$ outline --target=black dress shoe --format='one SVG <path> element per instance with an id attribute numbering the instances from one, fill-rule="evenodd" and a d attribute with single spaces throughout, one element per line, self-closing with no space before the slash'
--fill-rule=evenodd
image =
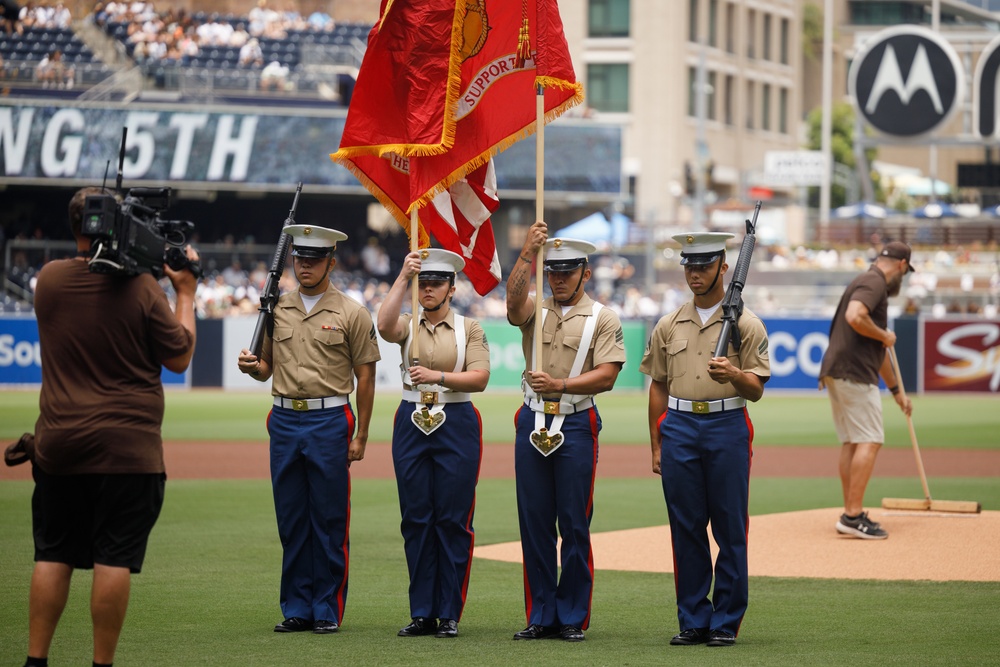
<path id="1" fill-rule="evenodd" d="M 712 630 L 709 635 L 707 646 L 713 647 L 726 646 L 733 646 L 735 643 L 735 636 L 727 632 L 719 630 Z"/>
<path id="2" fill-rule="evenodd" d="M 396 635 L 406 637 L 421 636 L 435 634 L 437 627 L 437 623 L 435 619 L 420 617 L 412 619 L 411 623 L 399 631 Z"/>
<path id="3" fill-rule="evenodd" d="M 710 639 L 710 634 L 707 628 L 691 629 L 685 630 L 674 636 L 670 641 L 670 645 L 693 645 L 706 643 Z"/>
<path id="4" fill-rule="evenodd" d="M 299 632 L 310 630 L 314 627 L 311 622 L 299 617 L 293 617 L 285 620 L 274 627 L 274 632 L 284 633 Z"/>
<path id="5" fill-rule="evenodd" d="M 438 626 L 435 636 L 438 638 L 449 638 L 456 637 L 458 633 L 458 624 L 456 620 L 450 619 L 441 619 Z"/>
<path id="6" fill-rule="evenodd" d="M 560 637 L 560 629 L 556 627 L 549 627 L 536 624 L 532 624 L 512 637 L 516 640 L 529 640 Z"/>
<path id="7" fill-rule="evenodd" d="M 336 633 L 339 629 L 339 625 L 335 622 L 327 620 L 318 620 L 313 623 L 312 630 L 313 634 L 327 634 Z"/>
<path id="8" fill-rule="evenodd" d="M 584 641 L 585 637 L 584 632 L 579 628 L 569 625 L 563 625 L 560 631 L 560 637 L 565 641 L 577 642 Z"/>

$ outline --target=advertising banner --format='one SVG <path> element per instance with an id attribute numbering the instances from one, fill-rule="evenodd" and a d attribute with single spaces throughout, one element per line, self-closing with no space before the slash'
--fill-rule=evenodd
<path id="1" fill-rule="evenodd" d="M 913 327 L 903 327 L 900 320 L 892 324 L 899 336 L 897 352 L 908 390 L 991 392 L 1000 391 L 1000 322 L 977 320 L 913 320 Z M 772 375 L 766 389 L 816 391 L 822 358 L 828 346 L 828 320 L 801 318 L 767 318 Z M 199 385 L 270 392 L 270 382 L 259 383 L 240 373 L 235 363 L 239 352 L 249 343 L 257 317 L 240 317 L 223 320 L 221 327 L 199 327 L 199 348 L 221 351 L 222 363 L 200 374 Z M 42 381 L 36 321 L 30 317 L 0 318 L 0 386 L 37 385 Z M 502 320 L 480 321 L 490 346 L 492 371 L 488 390 L 519 390 L 521 374 L 525 366 L 519 329 Z M 638 371 L 648 335 L 645 321 L 624 321 L 623 327 L 627 361 L 617 380 L 615 390 L 644 390 L 647 378 Z M 375 368 L 378 391 L 400 391 L 399 345 L 385 343 L 379 336 L 381 359 Z M 183 376 L 163 371 L 164 384 L 189 387 L 190 370 Z M 916 368 L 920 370 L 922 385 L 915 380 Z"/>
<path id="2" fill-rule="evenodd" d="M 41 368 L 41 355 L 37 323 L 35 317 L 21 317 L 13 318 L 5 317 L 0 319 L 0 388 L 22 385 L 40 385 L 42 381 Z M 162 369 L 162 379 L 164 386 L 189 386 L 187 373 L 178 374 Z"/>
<path id="3" fill-rule="evenodd" d="M 519 390 L 521 385 L 521 375 L 525 367 L 520 330 L 501 320 L 481 320 L 481 324 L 490 347 L 491 374 L 487 391 L 496 390 Z M 257 317 L 240 317 L 226 319 L 223 335 L 223 374 L 218 382 L 227 389 L 257 389 L 270 391 L 270 382 L 260 383 L 239 372 L 236 362 L 240 350 L 249 343 Z M 646 338 L 645 324 L 638 322 L 624 322 L 623 328 L 627 357 L 627 362 L 616 383 L 616 389 L 643 389 L 645 377 L 638 370 L 644 349 Z M 402 388 L 400 365 L 400 347 L 396 344 L 390 344 L 378 337 L 381 359 L 376 365 L 376 387 L 379 392 L 399 392 Z"/>
<path id="4" fill-rule="evenodd" d="M 958 319 L 954 320 L 924 320 L 923 325 L 922 386 L 925 391 L 971 392 L 984 392 L 997 393 L 1000 389 L 1000 321 Z"/>
<path id="5" fill-rule="evenodd" d="M 521 385 L 521 377 L 526 366 L 521 344 L 521 333 L 519 328 L 512 326 L 505 321 L 487 320 L 481 322 L 490 346 L 491 370 L 489 388 L 519 389 Z M 645 324 L 641 322 L 622 322 L 627 361 L 616 381 L 615 390 L 630 389 L 643 389 L 645 385 L 645 376 L 638 371 L 645 347 L 647 335 Z"/>
<path id="6" fill-rule="evenodd" d="M 353 174 L 327 157 L 339 145 L 346 115 L 318 111 L 246 112 L 205 107 L 133 104 L 128 107 L 56 103 L 36 104 L 0 99 L 0 183 L 90 185 L 102 182 L 110 162 L 109 182 L 114 182 L 123 128 L 128 128 L 122 178 L 127 187 L 164 183 L 190 189 L 234 190 L 276 189 L 302 181 L 311 192 L 367 193 Z M 547 127 L 545 185 L 546 191 L 617 194 L 621 191 L 622 128 L 567 120 Z M 535 141 L 519 141 L 495 161 L 499 191 L 535 189 Z"/>
<path id="7" fill-rule="evenodd" d="M 766 390 L 781 389 L 817 389 L 820 368 L 823 356 L 829 344 L 828 334 L 830 323 L 829 319 L 795 319 L 767 318 L 764 320 L 768 331 L 771 367 L 771 377 L 766 386 Z"/>

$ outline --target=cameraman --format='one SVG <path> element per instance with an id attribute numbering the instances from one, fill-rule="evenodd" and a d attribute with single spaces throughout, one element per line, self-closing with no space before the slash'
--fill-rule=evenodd
<path id="1" fill-rule="evenodd" d="M 73 569 L 93 569 L 91 607 L 94 665 L 112 664 L 128 603 L 131 573 L 140 572 L 149 535 L 162 507 L 165 482 L 161 429 L 164 407 L 161 367 L 182 373 L 192 360 L 195 344 L 194 294 L 197 280 L 190 270 L 163 269 L 176 291 L 176 310 L 172 313 L 166 296 L 153 275 L 119 276 L 89 272 L 90 239 L 80 234 L 86 196 L 104 194 L 100 188 L 84 188 L 76 192 L 69 205 L 69 222 L 79 250 L 76 258 L 49 262 L 38 275 L 35 303 L 42 358 L 42 380 L 33 465 L 35 485 L 32 506 L 35 564 L 30 587 L 28 667 L 46 665 L 50 644 L 67 599 Z M 197 254 L 188 246 L 187 259 L 197 261 Z"/>

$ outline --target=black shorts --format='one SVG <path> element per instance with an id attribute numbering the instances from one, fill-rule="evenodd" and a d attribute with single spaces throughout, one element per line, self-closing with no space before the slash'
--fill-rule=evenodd
<path id="1" fill-rule="evenodd" d="M 33 464 L 35 488 L 32 498 L 32 509 L 35 561 L 64 563 L 78 569 L 92 569 L 95 564 L 128 568 L 133 574 L 141 571 L 149 536 L 163 506 L 166 474 L 142 474 L 49 475 Z"/>

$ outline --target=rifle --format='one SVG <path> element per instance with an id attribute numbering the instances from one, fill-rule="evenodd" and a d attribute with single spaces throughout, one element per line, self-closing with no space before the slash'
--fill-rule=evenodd
<path id="1" fill-rule="evenodd" d="M 761 201 L 757 201 L 751 220 L 746 220 L 746 234 L 743 240 L 733 277 L 728 287 L 722 303 L 722 328 L 714 353 L 715 357 L 727 356 L 726 352 L 731 338 L 734 349 L 738 352 L 741 346 L 741 339 L 738 327 L 738 321 L 743 311 L 742 291 L 746 280 L 755 244 L 755 229 L 759 212 L 761 205 Z"/>
<path id="2" fill-rule="evenodd" d="M 259 359 L 263 345 L 265 328 L 268 336 L 273 335 L 273 322 L 274 312 L 279 296 L 279 282 L 284 269 L 287 252 L 292 241 L 292 237 L 282 231 L 270 268 L 260 295 L 260 303 L 258 319 L 249 348 L 251 353 Z M 299 182 L 296 189 L 293 203 L 288 215 L 283 224 L 283 228 L 293 224 L 303 183 Z"/>

